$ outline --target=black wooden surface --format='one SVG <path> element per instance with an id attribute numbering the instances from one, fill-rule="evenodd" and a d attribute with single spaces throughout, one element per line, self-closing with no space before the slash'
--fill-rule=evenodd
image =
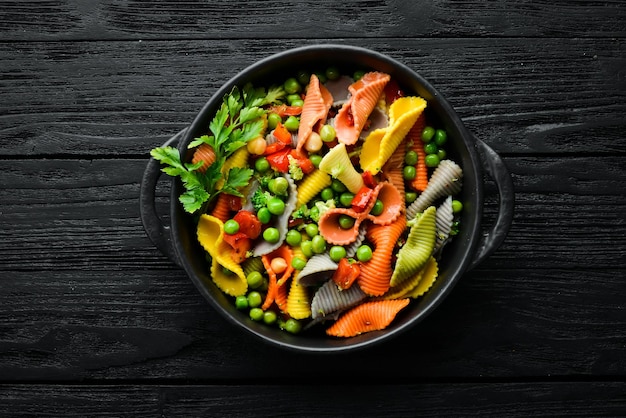
<path id="1" fill-rule="evenodd" d="M 315 2 L 207 1 L 0 1 L 0 362 L 0 416 L 208 416 L 338 416 L 355 414 L 373 416 L 626 416 L 626 3 L 619 1 L 321 1 Z M 139 216 L 139 186 L 149 151 L 189 124 L 197 111 L 221 84 L 254 61 L 290 47 L 329 42 L 369 47 L 404 62 L 427 78 L 449 99 L 471 131 L 502 155 L 514 179 L 516 203 L 514 221 L 506 241 L 494 255 L 465 275 L 445 302 L 426 320 L 405 335 L 370 350 L 332 356 L 312 356 L 280 351 L 241 333 L 209 307 L 182 270 L 155 249 L 144 232 Z M 493 182 L 486 178 L 486 226 L 496 217 L 498 196 Z M 167 208 L 167 184 L 159 188 L 159 207 Z"/>

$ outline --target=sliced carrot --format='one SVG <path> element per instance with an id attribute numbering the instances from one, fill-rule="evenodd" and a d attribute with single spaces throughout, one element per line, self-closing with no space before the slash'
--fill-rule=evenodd
<path id="1" fill-rule="evenodd" d="M 410 299 L 406 298 L 405 299 L 385 300 L 378 300 L 367 302 L 350 309 L 340 316 L 336 322 L 326 330 L 326 334 L 330 336 L 341 337 L 351 337 L 368 332 L 385 329 L 395 318 L 399 312 L 409 304 Z"/>

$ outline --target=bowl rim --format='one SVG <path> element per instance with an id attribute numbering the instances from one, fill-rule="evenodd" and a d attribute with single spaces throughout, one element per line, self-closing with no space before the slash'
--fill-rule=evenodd
<path id="1" fill-rule="evenodd" d="M 241 86 L 252 79 L 263 78 L 264 69 L 272 65 L 303 56 L 338 54 L 358 55 L 375 65 L 368 65 L 373 68 L 389 67 L 416 82 L 428 93 L 427 101 L 435 101 L 459 134 L 468 151 L 471 167 L 463 167 L 464 179 L 470 174 L 475 180 L 475 189 L 472 194 L 474 210 L 470 227 L 472 232 L 466 245 L 465 256 L 458 261 L 449 278 L 442 286 L 436 296 L 421 306 L 420 312 L 404 322 L 380 331 L 376 331 L 345 339 L 338 340 L 329 338 L 325 341 L 337 342 L 329 346 L 322 346 L 318 342 L 306 344 L 307 339 L 300 335 L 294 336 L 282 331 L 279 338 L 274 338 L 267 332 L 268 326 L 251 321 L 242 314 L 226 308 L 216 298 L 206 285 L 215 286 L 196 275 L 182 244 L 179 239 L 181 230 L 174 217 L 186 214 L 180 209 L 177 197 L 182 186 L 178 179 L 173 179 L 170 204 L 172 219 L 170 232 L 174 249 L 182 266 L 196 287 L 213 308 L 238 328 L 242 328 L 270 345 L 298 352 L 319 353 L 334 353 L 359 350 L 371 347 L 390 340 L 412 328 L 432 313 L 437 306 L 443 301 L 462 276 L 469 264 L 478 244 L 483 205 L 482 168 L 474 138 L 469 132 L 452 106 L 431 83 L 406 65 L 387 55 L 364 47 L 339 44 L 313 44 L 283 50 L 260 59 L 241 70 L 221 86 L 202 107 L 180 141 L 178 147 L 182 156 L 187 150 L 187 146 L 195 136 L 194 133 L 207 127 L 207 117 L 211 117 L 221 103 L 222 97 L 230 92 L 234 86 Z"/>

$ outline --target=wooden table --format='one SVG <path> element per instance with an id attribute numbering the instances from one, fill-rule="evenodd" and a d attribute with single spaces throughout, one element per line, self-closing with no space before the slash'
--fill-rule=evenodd
<path id="1" fill-rule="evenodd" d="M 298 2 L 219 1 L 1 1 L 0 60 L 0 416 L 298 416 L 302 415 L 433 416 L 626 415 L 626 194 L 626 2 L 344 1 Z M 139 215 L 139 186 L 151 150 L 185 127 L 221 84 L 254 61 L 290 47 L 329 42 L 367 47 L 391 56 L 419 72 L 447 97 L 472 132 L 500 154 L 511 172 L 515 189 L 515 215 L 507 240 L 489 259 L 464 276 L 444 303 L 421 324 L 398 338 L 369 350 L 329 356 L 314 356 L 275 349 L 236 329 L 208 305 L 182 270 L 159 252 L 146 236 Z M 493 183 L 487 177 L 485 226 L 494 220 L 499 199 Z"/>

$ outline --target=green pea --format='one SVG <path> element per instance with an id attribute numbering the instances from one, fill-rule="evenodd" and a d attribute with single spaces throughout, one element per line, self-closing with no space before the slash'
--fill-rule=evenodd
<path id="1" fill-rule="evenodd" d="M 291 94 L 287 96 L 287 102 L 291 105 L 293 105 L 293 102 L 298 100 L 302 100 L 300 95 L 298 94 Z"/>
<path id="2" fill-rule="evenodd" d="M 285 208 L 285 204 L 281 199 L 276 197 L 271 197 L 267 202 L 267 207 L 270 213 L 274 215 L 282 215 L 284 212 Z"/>
<path id="3" fill-rule="evenodd" d="M 441 129 L 437 129 L 435 133 L 434 139 L 435 143 L 439 146 L 443 146 L 446 143 L 447 139 L 447 134 L 445 130 Z"/>
<path id="4" fill-rule="evenodd" d="M 355 219 L 348 215 L 344 214 L 341 214 L 338 220 L 339 224 L 342 229 L 349 229 L 353 227 L 355 222 Z"/>
<path id="5" fill-rule="evenodd" d="M 282 119 L 280 115 L 276 113 L 270 113 L 268 116 L 268 128 L 271 129 L 275 129 L 278 124 L 278 123 L 282 122 Z"/>
<path id="6" fill-rule="evenodd" d="M 438 150 L 438 147 L 436 143 L 434 142 L 429 142 L 424 145 L 424 150 L 426 153 L 427 154 L 437 154 Z"/>
<path id="7" fill-rule="evenodd" d="M 331 185 L 332 190 L 336 192 L 337 193 L 343 193 L 347 191 L 347 189 L 345 185 L 339 180 L 335 179 L 333 179 Z"/>
<path id="8" fill-rule="evenodd" d="M 289 94 L 299 93 L 302 89 L 301 85 L 300 84 L 296 78 L 291 77 L 287 79 L 284 83 L 283 87 L 286 93 Z"/>
<path id="9" fill-rule="evenodd" d="M 304 101 L 301 99 L 297 99 L 299 100 L 295 100 L 289 105 L 297 107 L 302 107 L 304 105 Z"/>
<path id="10" fill-rule="evenodd" d="M 360 246 L 357 250 L 356 255 L 358 260 L 364 262 L 371 260 L 372 256 L 372 248 L 365 244 Z"/>
<path id="11" fill-rule="evenodd" d="M 463 207 L 463 205 L 461 201 L 454 199 L 456 200 L 452 200 L 452 209 L 453 213 L 458 213 L 462 211 Z"/>
<path id="12" fill-rule="evenodd" d="M 292 229 L 287 232 L 286 239 L 287 244 L 293 247 L 295 247 L 299 246 L 302 240 L 302 236 L 300 232 Z"/>
<path id="13" fill-rule="evenodd" d="M 432 167 L 430 168 L 436 167 L 439 163 L 440 162 L 439 157 L 435 154 L 430 154 L 425 157 L 425 163 L 427 167 Z"/>
<path id="14" fill-rule="evenodd" d="M 310 73 L 306 71 L 302 70 L 298 72 L 296 76 L 297 81 L 302 85 L 308 85 L 310 81 Z"/>
<path id="15" fill-rule="evenodd" d="M 382 201 L 377 199 L 374 205 L 370 211 L 371 214 L 375 216 L 381 215 L 384 209 L 384 205 Z"/>
<path id="16" fill-rule="evenodd" d="M 413 180 L 416 176 L 416 169 L 414 166 L 408 165 L 403 167 L 403 178 L 406 180 Z"/>
<path id="17" fill-rule="evenodd" d="M 286 178 L 282 177 L 277 177 L 270 180 L 268 186 L 270 192 L 277 195 L 285 195 L 288 189 L 289 184 Z"/>
<path id="18" fill-rule="evenodd" d="M 271 310 L 270 310 L 263 312 L 263 322 L 268 325 L 272 325 L 272 324 L 276 323 L 278 317 L 277 316 L 276 312 Z"/>
<path id="19" fill-rule="evenodd" d="M 291 266 L 295 269 L 297 270 L 301 270 L 305 267 L 307 262 L 303 258 L 299 257 L 293 257 L 291 262 Z"/>
<path id="20" fill-rule="evenodd" d="M 292 318 L 289 318 L 284 324 L 284 330 L 290 333 L 294 334 L 298 334 L 301 330 L 302 327 L 300 323 L 296 320 Z"/>
<path id="21" fill-rule="evenodd" d="M 252 291 L 248 293 L 247 297 L 247 301 L 250 308 L 255 308 L 261 306 L 263 299 L 259 291 Z"/>
<path id="22" fill-rule="evenodd" d="M 236 308 L 240 310 L 244 310 L 249 308 L 249 305 L 247 297 L 243 295 L 239 295 L 241 296 L 237 296 L 235 300 L 235 304 Z"/>
<path id="23" fill-rule="evenodd" d="M 342 206 L 346 207 L 350 207 L 352 201 L 355 195 L 349 192 L 343 192 L 339 197 L 339 202 Z"/>
<path id="24" fill-rule="evenodd" d="M 325 252 L 326 250 L 326 242 L 322 236 L 320 235 L 315 235 L 311 240 L 313 253 L 317 254 L 321 254 Z"/>
<path id="25" fill-rule="evenodd" d="M 331 80 L 335 80 L 339 78 L 340 77 L 340 73 L 338 69 L 335 67 L 330 67 L 328 68 L 327 68 L 325 73 L 328 79 Z"/>
<path id="26" fill-rule="evenodd" d="M 447 153 L 444 149 L 440 148 L 437 152 L 437 156 L 439 157 L 440 161 L 445 159 L 447 157 Z"/>
<path id="27" fill-rule="evenodd" d="M 257 217 L 262 224 L 266 224 L 270 222 L 271 220 L 271 213 L 267 207 L 263 207 L 259 209 L 257 213 Z"/>
<path id="28" fill-rule="evenodd" d="M 277 229 L 273 227 L 269 227 L 263 231 L 263 239 L 268 242 L 271 243 L 276 243 L 279 241 L 280 235 L 278 229 Z"/>
<path id="29" fill-rule="evenodd" d="M 270 169 L 270 165 L 268 161 L 265 157 L 260 157 L 262 158 L 258 158 L 255 162 L 255 167 L 256 171 L 262 174 L 266 172 Z"/>
<path id="30" fill-rule="evenodd" d="M 257 271 L 254 271 L 249 274 L 246 278 L 249 288 L 254 289 L 260 288 L 263 283 L 264 279 L 261 273 Z"/>
<path id="31" fill-rule="evenodd" d="M 322 191 L 320 194 L 321 199 L 325 201 L 329 200 L 334 198 L 334 193 L 332 189 L 332 188 L 329 187 L 322 190 Z"/>
<path id="32" fill-rule="evenodd" d="M 342 246 L 332 246 L 329 251 L 329 255 L 332 260 L 336 262 L 338 262 L 347 255 L 346 249 Z"/>
<path id="33" fill-rule="evenodd" d="M 307 240 L 302 242 L 300 246 L 301 250 L 306 257 L 309 258 L 313 256 L 314 255 L 312 247 L 312 242 L 313 241 Z"/>
<path id="34" fill-rule="evenodd" d="M 406 165 L 410 165 L 414 166 L 417 164 L 418 160 L 418 156 L 416 152 L 412 150 L 410 150 L 405 154 L 405 158 L 404 161 Z"/>
<path id="35" fill-rule="evenodd" d="M 413 202 L 417 199 L 417 193 L 415 192 L 406 192 L 405 197 L 405 202 L 409 204 Z"/>
<path id="36" fill-rule="evenodd" d="M 309 217 L 312 219 L 319 219 L 320 213 L 320 211 L 318 207 L 316 206 L 314 206 L 310 208 L 309 213 Z"/>
<path id="37" fill-rule="evenodd" d="M 323 158 L 321 155 L 313 154 L 314 155 L 309 155 L 309 158 L 310 160 L 314 166 L 314 167 L 318 168 L 320 163 Z"/>
<path id="38" fill-rule="evenodd" d="M 250 318 L 255 321 L 260 321 L 263 319 L 264 313 L 262 309 L 257 307 L 256 308 L 252 308 L 249 313 Z"/>
<path id="39" fill-rule="evenodd" d="M 421 136 L 423 143 L 427 143 L 431 141 L 435 133 L 435 129 L 432 127 L 428 126 L 424 128 L 424 129 Z"/>
<path id="40" fill-rule="evenodd" d="M 332 142 L 336 137 L 336 132 L 333 126 L 327 124 L 321 127 L 319 134 L 323 142 Z"/>
<path id="41" fill-rule="evenodd" d="M 284 127 L 290 132 L 294 132 L 298 130 L 300 121 L 297 117 L 292 115 L 288 117 L 284 123 Z"/>
<path id="42" fill-rule="evenodd" d="M 364 76 L 365 72 L 366 71 L 359 70 L 354 72 L 353 77 L 354 81 L 358 81 L 359 80 Z"/>
<path id="43" fill-rule="evenodd" d="M 238 232 L 240 227 L 238 222 L 233 219 L 228 219 L 224 224 L 224 231 L 225 233 L 230 235 L 235 234 Z"/>
<path id="44" fill-rule="evenodd" d="M 305 228 L 305 231 L 308 236 L 312 238 L 314 237 L 318 234 L 319 230 L 317 224 L 313 223 L 309 224 L 307 224 Z"/>

